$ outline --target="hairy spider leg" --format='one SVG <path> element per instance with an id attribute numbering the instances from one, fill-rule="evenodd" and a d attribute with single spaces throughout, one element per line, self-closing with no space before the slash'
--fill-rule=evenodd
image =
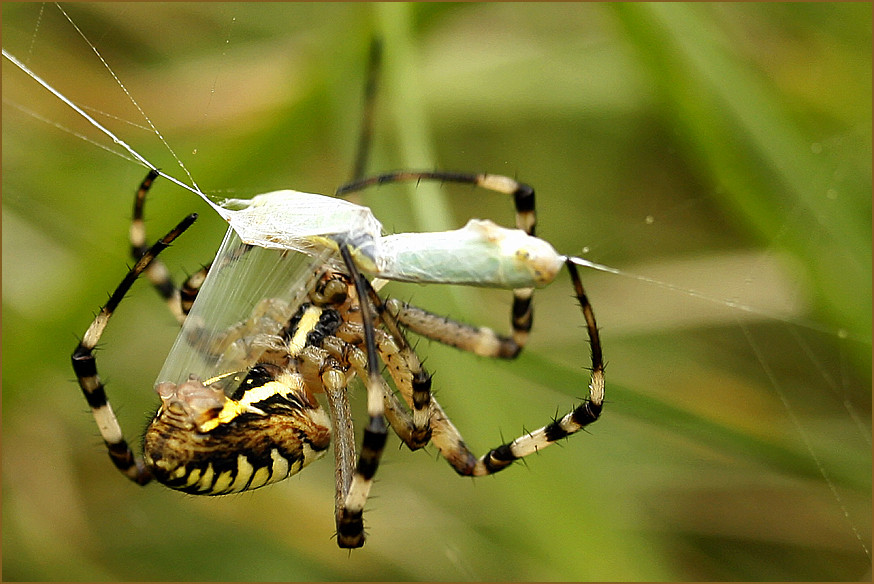
<path id="1" fill-rule="evenodd" d="M 209 268 L 208 264 L 187 278 L 179 289 L 175 286 L 167 268 L 161 260 L 151 262 L 145 273 L 155 289 L 164 300 L 178 322 L 182 324 L 190 311 L 199 289 L 205 279 Z M 131 255 L 135 262 L 146 252 L 146 232 L 144 218 L 145 203 L 147 195 L 155 179 L 159 176 L 157 170 L 151 170 L 140 185 L 135 194 L 130 231 Z"/>
<path id="2" fill-rule="evenodd" d="M 604 366 L 600 339 L 594 313 L 573 260 L 569 258 L 565 263 L 570 275 L 576 297 L 585 321 L 591 351 L 591 365 L 587 399 L 569 413 L 547 425 L 491 450 L 478 459 L 466 445 L 461 435 L 434 397 L 430 396 L 430 421 L 431 439 L 442 455 L 459 474 L 465 476 L 481 476 L 498 472 L 517 460 L 542 449 L 557 441 L 572 435 L 598 419 L 602 410 L 605 390 Z M 413 426 L 411 419 L 392 395 L 386 398 L 386 414 L 392 426 L 404 442 L 409 444 L 407 436 L 409 431 L 402 433 L 398 431 Z M 374 293 L 371 298 L 378 310 L 382 321 L 397 343 L 408 346 L 406 339 L 395 323 L 389 299 L 384 305 Z M 442 329 L 438 331 L 431 330 L 425 336 L 438 340 L 452 335 L 458 324 L 436 317 L 427 325 Z M 405 361 L 408 374 L 430 379 L 414 352 L 410 350 Z M 410 386 L 395 378 L 395 382 L 409 406 L 413 404 L 413 393 L 404 389 Z"/>
<path id="3" fill-rule="evenodd" d="M 145 467 L 141 458 L 134 455 L 124 437 L 119 423 L 107 398 L 104 385 L 97 372 L 96 362 L 93 352 L 114 312 L 137 278 L 151 266 L 158 255 L 164 250 L 196 220 L 197 214 L 191 214 L 144 252 L 127 274 L 101 309 L 72 354 L 72 364 L 80 386 L 92 412 L 113 463 L 123 474 L 136 483 L 143 485 L 151 481 L 152 475 Z"/>
<path id="4" fill-rule="evenodd" d="M 350 276 L 353 280 L 358 297 L 364 333 L 367 358 L 367 375 L 363 380 L 367 389 L 367 406 L 369 421 L 364 430 L 363 441 L 350 487 L 339 513 L 338 532 L 338 544 L 342 547 L 359 547 L 364 544 L 363 511 L 387 438 L 387 427 L 384 412 L 383 397 L 384 393 L 374 332 L 374 319 L 368 299 L 370 285 L 366 278 L 357 270 L 348 245 L 343 243 L 340 247 L 340 252 Z"/>
<path id="5" fill-rule="evenodd" d="M 583 314 L 588 334 L 591 354 L 591 366 L 588 396 L 584 402 L 562 417 L 539 429 L 520 436 L 514 440 L 491 450 L 478 460 L 471 473 L 476 476 L 491 474 L 507 467 L 514 461 L 538 451 L 577 432 L 598 419 L 602 411 L 605 389 L 604 365 L 599 335 L 592 307 L 585 292 L 576 265 L 568 258 L 565 263 L 571 276 L 575 294 Z"/>

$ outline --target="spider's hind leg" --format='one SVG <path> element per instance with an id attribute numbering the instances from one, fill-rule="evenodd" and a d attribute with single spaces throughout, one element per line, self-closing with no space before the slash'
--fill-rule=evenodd
<path id="1" fill-rule="evenodd" d="M 152 476 L 140 457 L 135 456 L 123 436 L 122 430 L 106 396 L 104 384 L 99 377 L 93 352 L 102 335 L 109 320 L 122 300 L 138 277 L 152 265 L 159 253 L 165 249 L 195 221 L 197 214 L 192 214 L 187 217 L 165 236 L 145 251 L 115 290 L 108 301 L 101 309 L 72 354 L 72 365 L 80 386 L 91 410 L 114 465 L 131 480 L 141 485 L 149 482 Z"/>

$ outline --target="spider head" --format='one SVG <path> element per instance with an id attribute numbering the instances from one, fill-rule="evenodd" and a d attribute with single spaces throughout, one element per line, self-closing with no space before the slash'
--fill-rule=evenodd
<path id="1" fill-rule="evenodd" d="M 209 386 L 205 386 L 196 375 L 191 375 L 188 380 L 178 385 L 171 382 L 163 382 L 158 384 L 155 389 L 162 401 L 162 406 L 158 413 L 158 417 L 164 416 L 167 422 L 171 424 L 187 430 L 199 428 L 209 421 L 216 418 L 221 411 L 227 399 L 222 390 Z"/>
<path id="2" fill-rule="evenodd" d="M 243 405 L 236 401 L 228 399 L 222 390 L 212 384 L 205 385 L 198 377 L 192 374 L 187 381 L 177 385 L 171 382 L 162 382 L 155 387 L 163 404 L 155 418 L 162 418 L 166 423 L 184 430 L 195 430 L 201 433 L 209 432 L 222 423 L 244 413 L 265 414 L 255 407 Z"/>

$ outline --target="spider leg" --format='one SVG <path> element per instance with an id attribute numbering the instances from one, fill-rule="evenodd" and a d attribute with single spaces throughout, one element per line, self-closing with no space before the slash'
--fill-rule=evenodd
<path id="1" fill-rule="evenodd" d="M 401 439 L 413 451 L 425 446 L 430 441 L 430 386 L 431 376 L 419 366 L 411 365 L 412 361 L 398 345 L 393 338 L 380 329 L 375 329 L 376 350 L 397 387 L 407 403 L 405 408 L 386 383 L 382 383 L 384 398 L 385 414 L 390 424 Z M 363 327 L 358 323 L 347 323 L 340 326 L 334 340 L 326 339 L 325 347 L 336 342 L 341 344 L 345 348 L 334 352 L 343 354 L 342 359 L 352 366 L 359 377 L 367 378 L 367 354 L 359 346 L 364 344 Z M 412 408 L 412 414 L 408 412 L 407 408 Z"/>
<path id="2" fill-rule="evenodd" d="M 470 475 L 478 460 L 468 448 L 459 433 L 430 392 L 431 376 L 425 369 L 400 328 L 377 294 L 371 289 L 371 301 L 376 307 L 383 325 L 388 329 L 390 336 L 377 329 L 376 335 L 379 340 L 377 348 L 406 404 L 412 411 L 411 415 L 392 392 L 385 386 L 384 404 L 385 414 L 391 426 L 404 443 L 413 450 L 420 448 L 429 440 L 435 444 L 440 452 L 459 474 Z M 360 343 L 361 332 L 352 324 L 347 323 L 338 330 L 338 336 L 344 336 L 351 343 Z M 428 433 L 422 434 L 423 428 Z"/>
<path id="3" fill-rule="evenodd" d="M 459 433 L 430 391 L 430 374 L 424 369 L 415 353 L 406 344 L 404 351 L 397 347 L 397 338 L 402 339 L 402 343 L 407 343 L 403 337 L 391 337 L 376 329 L 377 349 L 406 404 L 406 408 L 387 385 L 383 383 L 384 414 L 389 424 L 402 441 L 412 450 L 420 449 L 430 440 L 459 474 L 472 475 L 477 462 L 476 456 L 468 449 Z M 366 374 L 366 355 L 354 345 L 362 343 L 362 327 L 356 323 L 346 323 L 338 329 L 337 336 L 352 349 L 347 361 L 355 368 L 357 374 L 363 378 Z"/>
<path id="4" fill-rule="evenodd" d="M 338 531 L 340 533 L 341 517 L 340 510 L 351 485 L 353 468 L 355 464 L 354 439 L 351 418 L 349 413 L 348 396 L 344 386 L 341 391 L 339 387 L 332 389 L 324 382 L 325 389 L 332 412 L 335 431 L 335 442 L 337 497 L 336 507 Z M 430 438 L 430 426 L 426 425 L 426 432 L 423 439 L 422 429 L 418 426 L 413 417 L 381 377 L 380 384 L 383 394 L 385 418 L 394 431 L 411 450 L 423 447 Z M 341 359 L 350 364 L 359 377 L 366 379 L 368 358 L 366 352 L 354 344 L 361 341 L 361 330 L 351 334 L 347 331 L 339 333 L 345 338 L 326 339 L 325 346 L 332 354 L 343 355 Z M 384 337 L 376 342 L 379 347 L 383 347 L 386 341 L 392 341 L 377 329 L 377 337 Z M 430 421 L 429 409 L 425 409 L 426 424 Z M 381 357 L 386 360 L 384 348 L 378 348 Z M 340 347 L 339 351 L 329 347 L 336 343 Z M 395 373 L 395 383 L 401 383 Z M 389 370 L 393 369 L 393 365 L 388 365 Z M 398 371 L 404 366 L 397 366 Z"/>
<path id="5" fill-rule="evenodd" d="M 302 372 L 306 374 L 307 369 L 318 372 L 317 376 L 319 387 L 326 394 L 333 429 L 332 433 L 335 459 L 335 519 L 339 535 L 345 518 L 342 511 L 352 483 L 356 462 L 354 430 L 348 395 L 348 377 L 344 363 L 351 362 L 347 355 L 351 349 L 359 350 L 334 337 L 326 337 L 322 347 L 307 346 L 298 355 Z M 366 366 L 366 356 L 360 364 L 362 372 Z"/>
<path id="6" fill-rule="evenodd" d="M 453 465 L 459 473 L 480 476 L 497 472 L 507 467 L 514 461 L 536 452 L 563 438 L 570 436 L 599 418 L 603 404 L 605 388 L 604 367 L 598 330 L 593 311 L 582 284 L 575 264 L 570 257 L 565 262 L 571 277 L 577 299 L 585 320 L 591 348 L 591 371 L 588 399 L 570 412 L 549 424 L 493 449 L 478 459 L 472 468 L 463 468 Z M 466 448 L 460 437 L 450 423 L 434 424 L 433 440 L 450 462 L 453 451 L 460 451 L 465 454 Z M 449 451 L 444 453 L 444 447 Z"/>
<path id="7" fill-rule="evenodd" d="M 431 439 L 442 455 L 459 474 L 465 476 L 482 476 L 500 471 L 516 460 L 538 451 L 563 438 L 570 436 L 599 418 L 603 404 L 605 381 L 601 346 L 594 314 L 572 259 L 567 259 L 566 264 L 570 273 L 576 296 L 584 317 L 591 347 L 591 373 L 588 399 L 570 412 L 549 424 L 491 450 L 478 459 L 466 445 L 460 433 L 448 417 L 436 399 L 430 396 L 430 415 Z M 387 399 L 386 412 L 393 428 L 402 430 L 410 424 L 409 414 L 394 405 Z"/>
<path id="8" fill-rule="evenodd" d="M 364 543 L 363 510 L 383 451 L 387 436 L 387 427 L 384 413 L 383 394 L 383 381 L 379 368 L 379 358 L 376 348 L 374 329 L 374 319 L 368 299 L 369 282 L 357 270 L 348 245 L 343 243 L 340 247 L 341 255 L 352 279 L 358 296 L 364 332 L 367 360 L 367 375 L 363 378 L 367 391 L 367 405 L 369 421 L 365 429 L 360 453 L 349 490 L 338 515 L 338 546 L 346 548 L 361 547 Z"/>
<path id="9" fill-rule="evenodd" d="M 140 458 L 135 456 L 125 440 L 119 423 L 107 399 L 104 385 L 97 372 L 96 361 L 93 352 L 110 318 L 139 275 L 146 271 L 158 255 L 165 249 L 195 221 L 197 214 L 191 214 L 151 247 L 147 249 L 130 270 L 97 315 L 72 355 L 72 365 L 80 386 L 92 412 L 113 463 L 126 477 L 139 484 L 146 484 L 152 477 Z"/>
<path id="10" fill-rule="evenodd" d="M 183 323 L 206 276 L 210 266 L 205 267 L 187 278 L 181 287 L 177 288 L 163 262 L 156 260 L 151 263 L 144 273 L 155 289 L 166 302 L 170 310 L 179 323 Z M 135 194 L 130 231 L 131 255 L 134 261 L 139 260 L 147 250 L 146 241 L 146 232 L 144 220 L 144 212 L 146 197 L 155 179 L 159 176 L 157 170 L 151 170 L 142 182 Z"/>
<path id="11" fill-rule="evenodd" d="M 398 349 L 395 339 L 376 329 L 378 351 L 406 403 L 406 408 L 387 385 L 383 383 L 384 414 L 389 424 L 402 441 L 412 450 L 420 449 L 430 440 L 459 474 L 472 475 L 478 459 L 467 447 L 458 431 L 430 392 L 430 377 L 413 352 L 405 358 L 401 358 L 402 351 Z M 362 379 L 366 376 L 366 355 L 354 345 L 362 343 L 362 327 L 356 323 L 346 323 L 337 330 L 338 338 L 351 349 L 347 359 Z M 427 380 L 428 393 L 423 396 L 426 400 L 424 406 L 416 407 L 414 399 L 414 382 L 416 378 Z M 420 417 L 425 416 L 425 428 L 427 432 L 423 439 Z"/>
<path id="12" fill-rule="evenodd" d="M 417 334 L 438 342 L 481 356 L 495 358 L 513 359 L 520 353 L 521 347 L 513 338 L 498 334 L 488 327 L 478 327 L 441 316 L 397 299 L 386 299 L 385 305 L 388 312 L 400 323 Z"/>
<path id="13" fill-rule="evenodd" d="M 340 196 L 359 191 L 370 186 L 407 181 L 431 180 L 469 184 L 499 193 L 513 196 L 516 216 L 516 228 L 524 231 L 529 235 L 535 235 L 536 225 L 535 194 L 533 187 L 502 175 L 479 173 L 464 173 L 440 171 L 395 171 L 353 181 L 339 187 L 334 194 Z M 513 303 L 511 311 L 512 345 L 507 344 L 497 356 L 507 358 L 512 358 L 518 355 L 527 342 L 533 321 L 533 288 L 519 288 L 513 290 Z"/>
<path id="14" fill-rule="evenodd" d="M 338 534 L 341 521 L 341 510 L 343 506 L 351 485 L 355 463 L 354 431 L 348 397 L 346 376 L 338 373 L 335 369 L 322 374 L 322 384 L 326 394 L 332 421 L 335 459 L 335 520 L 338 527 Z"/>
<path id="15" fill-rule="evenodd" d="M 424 368 L 415 352 L 410 345 L 393 314 L 388 309 L 372 286 L 368 286 L 369 299 L 376 310 L 381 324 L 387 329 L 388 333 L 380 329 L 375 329 L 376 350 L 412 413 L 401 420 L 397 413 L 405 411 L 393 394 L 387 389 L 385 400 L 389 415 L 389 421 L 406 445 L 412 450 L 416 450 L 426 445 L 430 439 L 431 433 L 430 424 L 431 376 Z M 347 322 L 338 329 L 337 334 L 347 342 L 357 346 L 363 343 L 362 326 Z"/>

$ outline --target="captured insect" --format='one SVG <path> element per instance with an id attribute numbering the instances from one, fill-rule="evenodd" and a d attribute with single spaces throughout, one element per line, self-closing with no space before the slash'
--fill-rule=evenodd
<path id="1" fill-rule="evenodd" d="M 488 476 L 598 420 L 604 400 L 604 368 L 597 324 L 576 267 L 587 261 L 558 254 L 549 243 L 536 237 L 535 189 L 511 178 L 491 174 L 403 171 L 356 179 L 337 190 L 337 198 L 286 190 L 210 204 L 231 225 L 212 263 L 177 287 L 157 256 L 195 222 L 192 213 L 149 248 L 143 217 L 147 195 L 159 172 L 153 168 L 136 192 L 131 230 L 132 267 L 95 318 L 72 355 L 73 367 L 115 466 L 132 481 L 142 485 L 154 480 L 189 494 L 220 495 L 258 488 L 285 479 L 326 454 L 333 442 L 336 469 L 335 510 L 338 546 L 352 549 L 365 544 L 363 512 L 390 428 L 413 451 L 432 444 L 460 476 Z M 432 379 L 406 336 L 411 333 L 481 356 L 512 360 L 524 349 L 532 324 L 533 289 L 552 283 L 564 266 L 568 271 L 587 331 L 592 360 L 587 399 L 567 414 L 476 457 L 431 392 Z M 141 274 L 148 278 L 180 322 L 182 329 L 154 385 L 161 402 L 145 433 L 141 457 L 127 444 L 97 372 L 94 350 L 122 298 Z M 466 183 L 513 198 L 517 225 L 513 229 L 473 218 L 463 228 L 448 232 L 386 234 L 369 209 L 338 197 L 378 184 L 423 180 Z M 489 329 L 452 320 L 379 293 L 386 281 L 465 285 L 512 290 L 511 335 L 500 335 Z M 347 390 L 355 376 L 363 381 L 367 394 L 367 421 L 357 453 Z M 373 51 L 370 79 L 374 78 L 379 52 Z"/>

